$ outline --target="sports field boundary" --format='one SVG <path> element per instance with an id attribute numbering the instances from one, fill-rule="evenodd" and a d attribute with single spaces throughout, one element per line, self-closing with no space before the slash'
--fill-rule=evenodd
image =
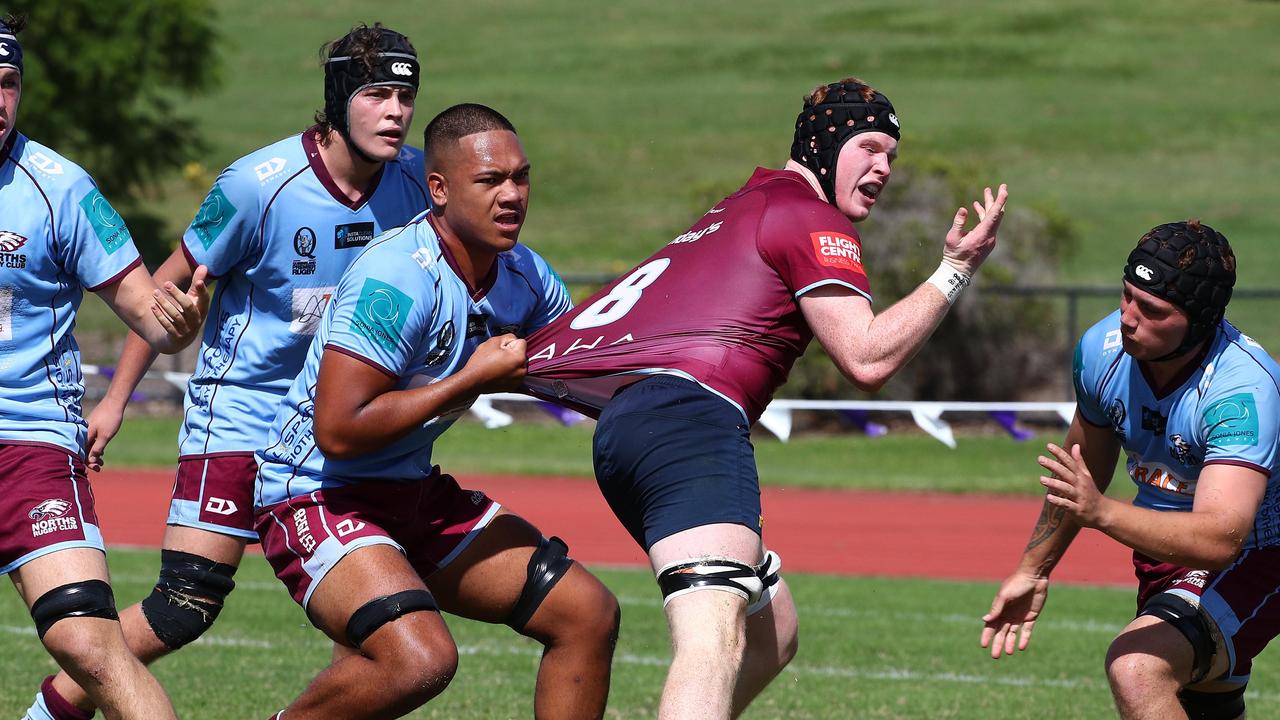
<path id="1" fill-rule="evenodd" d="M 785 571 L 852 576 L 908 577 L 997 582 L 1013 570 L 1041 508 L 1039 497 L 785 488 L 763 488 L 765 542 L 782 556 Z M 591 479 L 561 477 L 458 475 L 462 486 L 483 490 L 511 510 L 533 522 L 546 533 L 558 535 L 570 545 L 572 555 L 584 563 L 633 567 L 647 564 L 644 555 L 612 515 Z M 174 472 L 163 469 L 123 469 L 90 475 L 104 537 L 108 545 L 158 548 L 162 539 Z M 1129 551 L 1097 531 L 1083 530 L 1054 574 L 1055 582 L 1130 587 L 1135 583 Z"/>

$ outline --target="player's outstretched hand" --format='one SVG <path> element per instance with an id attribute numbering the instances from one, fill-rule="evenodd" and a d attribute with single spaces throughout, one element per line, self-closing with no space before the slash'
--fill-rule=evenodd
<path id="1" fill-rule="evenodd" d="M 966 234 L 964 228 L 969 212 L 964 206 L 958 209 L 946 238 L 943 255 L 945 261 L 956 269 L 971 276 L 975 274 L 997 243 L 997 232 L 1003 218 L 1008 193 L 1006 184 L 1001 184 L 994 196 L 990 187 L 985 188 L 983 201 L 972 203 L 980 222 Z"/>
<path id="2" fill-rule="evenodd" d="M 478 392 L 485 393 L 512 391 L 518 389 L 526 373 L 526 342 L 511 333 L 491 338 L 479 346 L 466 364 L 466 369 L 476 374 Z"/>
<path id="3" fill-rule="evenodd" d="M 165 282 L 162 287 L 154 292 L 153 314 L 172 340 L 176 350 L 180 349 L 190 344 L 197 336 L 208 311 L 209 295 L 206 285 L 208 270 L 207 266 L 201 265 L 195 269 L 189 290 L 184 292 L 171 282 Z"/>
<path id="4" fill-rule="evenodd" d="M 99 471 L 103 468 L 105 448 L 118 432 L 122 423 L 124 408 L 116 406 L 107 400 L 102 400 L 87 417 L 88 430 L 86 443 L 87 451 L 87 467 L 94 471 Z"/>
<path id="5" fill-rule="evenodd" d="M 1107 500 L 1098 489 L 1082 457 L 1079 445 L 1073 445 L 1071 452 L 1057 445 L 1050 443 L 1047 448 L 1052 457 L 1041 456 L 1037 459 L 1041 466 L 1050 472 L 1050 476 L 1040 476 L 1040 482 L 1047 490 L 1046 501 L 1065 510 L 1076 523 L 1084 527 L 1097 527 L 1106 508 Z"/>
<path id="6" fill-rule="evenodd" d="M 1048 577 L 1039 577 L 1019 572 L 1010 576 L 1003 582 L 994 598 L 990 611 L 983 616 L 984 626 L 981 636 L 981 647 L 990 649 L 991 657 L 998 660 L 1002 655 L 1013 655 L 1015 651 L 1024 651 L 1028 646 L 1035 623 L 1046 602 L 1049 582 Z"/>

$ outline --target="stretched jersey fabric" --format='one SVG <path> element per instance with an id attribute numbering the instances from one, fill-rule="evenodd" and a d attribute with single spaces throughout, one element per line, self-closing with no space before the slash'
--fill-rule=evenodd
<path id="1" fill-rule="evenodd" d="M 758 168 L 745 186 L 706 213 L 695 224 L 637 267 L 529 340 L 530 359 L 526 388 L 533 394 L 596 416 L 617 389 L 645 374 L 665 373 L 688 377 L 734 404 L 753 424 L 813 337 L 797 304 L 800 295 L 828 284 L 843 286 L 871 299 L 858 235 L 849 219 L 819 197 L 799 173 Z"/>
<path id="2" fill-rule="evenodd" d="M 326 350 L 350 355 L 394 379 L 397 391 L 436 382 L 459 371 L 483 341 L 508 332 L 523 336 L 546 325 L 572 306 L 567 290 L 543 259 L 521 244 L 499 256 L 490 275 L 474 293 L 461 277 L 433 227 L 430 212 L 422 214 L 406 227 L 388 232 L 348 268 L 322 318 L 315 340 L 272 425 L 266 450 L 261 451 L 255 505 L 260 508 L 323 488 L 351 484 L 363 480 L 420 481 L 432 471 L 431 444 L 466 410 L 466 405 L 450 409 L 382 449 L 348 460 L 327 459 L 314 443 L 315 391 L 321 359 Z"/>
<path id="3" fill-rule="evenodd" d="M 1224 319 L 1202 358 L 1166 388 L 1153 388 L 1139 363 L 1123 351 L 1119 310 L 1090 328 L 1078 343 L 1074 358 L 1074 377 L 1079 417 L 1092 425 L 1111 428 L 1125 449 L 1127 471 L 1138 489 L 1135 505 L 1161 511 L 1191 511 L 1201 468 L 1214 464 L 1231 464 L 1250 468 L 1268 476 L 1268 486 L 1246 548 L 1280 545 L 1280 385 L 1280 367 L 1259 345 Z"/>
<path id="4" fill-rule="evenodd" d="M 81 415 L 83 388 L 79 348 L 73 336 L 74 319 L 86 288 L 95 292 L 116 283 L 141 262 L 125 223 L 81 167 L 13 129 L 0 153 L 0 443 L 48 445 L 82 456 L 87 426 Z"/>
<path id="5" fill-rule="evenodd" d="M 397 160 L 386 163 L 364 197 L 353 201 L 339 190 L 321 160 L 313 128 L 240 158 L 220 175 L 182 238 L 182 247 L 192 266 L 203 264 L 218 278 L 195 370 L 188 386 L 178 448 L 183 457 L 255 451 L 261 447 L 281 399 L 298 373 L 324 309 L 345 269 L 381 231 L 403 225 L 428 207 L 421 151 L 405 147 Z"/>

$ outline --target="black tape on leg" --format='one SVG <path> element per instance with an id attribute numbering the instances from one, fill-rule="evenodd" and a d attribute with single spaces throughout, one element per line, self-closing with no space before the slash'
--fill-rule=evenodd
<path id="1" fill-rule="evenodd" d="M 542 538 L 528 564 L 526 581 L 506 623 L 518 632 L 523 630 L 548 594 L 573 564 L 573 560 L 567 556 L 568 546 L 558 537 Z"/>
<path id="2" fill-rule="evenodd" d="M 1243 686 L 1235 690 L 1226 692 L 1202 692 L 1183 689 L 1178 696 L 1180 701 L 1190 720 L 1239 720 L 1245 717 L 1245 705 L 1244 696 L 1246 688 Z"/>
<path id="3" fill-rule="evenodd" d="M 1211 630 L 1207 621 L 1198 608 L 1186 600 L 1172 593 L 1164 592 L 1156 595 L 1149 600 L 1139 614 L 1156 617 L 1168 623 L 1184 635 L 1192 646 L 1194 654 L 1192 684 L 1204 680 L 1210 669 L 1216 650 Z"/>
<path id="4" fill-rule="evenodd" d="M 159 579 L 151 594 L 141 602 L 143 614 L 157 637 L 171 650 L 176 650 L 197 639 L 212 625 L 222 610 L 226 597 L 236 586 L 233 578 L 236 568 L 198 555 L 172 550 L 162 550 Z"/>
<path id="5" fill-rule="evenodd" d="M 432 595 L 427 590 L 409 590 L 373 599 L 362 606 L 353 613 L 347 625 L 346 634 L 351 645 L 357 648 L 380 627 L 409 613 L 421 611 L 438 611 L 438 607 Z"/>
<path id="6" fill-rule="evenodd" d="M 31 607 L 31 615 L 36 625 L 38 636 L 42 639 L 50 627 L 60 620 L 73 617 L 92 617 L 113 620 L 118 620 L 113 592 L 109 584 L 101 580 L 95 579 L 63 585 L 48 591 L 37 599 Z"/>

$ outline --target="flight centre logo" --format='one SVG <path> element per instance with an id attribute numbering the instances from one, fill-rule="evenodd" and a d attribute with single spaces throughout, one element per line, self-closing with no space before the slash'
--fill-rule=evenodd
<path id="1" fill-rule="evenodd" d="M 335 238 L 334 245 L 335 249 L 343 249 L 357 247 L 363 247 L 369 244 L 374 238 L 374 223 L 370 222 L 354 223 L 335 226 Z"/>
<path id="2" fill-rule="evenodd" d="M 862 274 L 864 270 L 861 261 L 861 248 L 859 240 L 848 235 L 836 232 L 820 232 L 810 234 L 816 257 L 820 265 L 846 270 Z"/>
<path id="3" fill-rule="evenodd" d="M 316 263 L 314 252 L 317 244 L 317 239 L 314 231 L 310 228 L 305 226 L 299 228 L 295 233 L 293 240 L 293 246 L 299 258 L 292 263 L 292 275 L 311 275 L 315 273 Z"/>
<path id="4" fill-rule="evenodd" d="M 39 537 L 54 532 L 79 529 L 78 518 L 65 515 L 72 507 L 71 503 L 63 499 L 48 499 L 41 502 L 31 509 L 28 514 L 29 519 L 33 520 L 31 527 L 33 537 Z"/>
<path id="5" fill-rule="evenodd" d="M 15 252 L 26 244 L 27 238 L 15 232 L 7 230 L 0 230 L 0 268 L 22 269 L 26 267 L 27 261 L 25 253 Z"/>

